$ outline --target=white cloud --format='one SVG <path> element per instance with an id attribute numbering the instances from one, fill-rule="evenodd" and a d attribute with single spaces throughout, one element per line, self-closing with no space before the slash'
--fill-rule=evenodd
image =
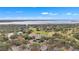
<path id="1" fill-rule="evenodd" d="M 79 13 L 73 13 L 69 12 L 65 14 L 67 15 L 78 16 L 79 14 Z"/>
<path id="2" fill-rule="evenodd" d="M 43 12 L 40 14 L 44 15 L 48 15 L 51 16 L 58 15 L 58 13 L 48 12 Z"/>
<path id="3" fill-rule="evenodd" d="M 66 15 L 73 15 L 71 14 L 73 13 L 70 12 L 66 13 Z"/>
<path id="4" fill-rule="evenodd" d="M 73 14 L 74 16 L 79 15 L 79 13 L 75 13 Z"/>
<path id="5" fill-rule="evenodd" d="M 49 12 L 43 12 L 40 14 L 45 15 L 49 14 Z"/>
<path id="6" fill-rule="evenodd" d="M 49 15 L 58 15 L 58 13 L 49 13 Z"/>

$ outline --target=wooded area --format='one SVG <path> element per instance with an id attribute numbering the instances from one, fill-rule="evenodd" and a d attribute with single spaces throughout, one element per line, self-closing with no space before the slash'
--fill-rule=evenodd
<path id="1" fill-rule="evenodd" d="M 28 24 L 27 26 L 25 25 L 0 25 L 0 51 L 75 51 L 79 50 L 79 24 L 75 23 L 77 24 Z"/>

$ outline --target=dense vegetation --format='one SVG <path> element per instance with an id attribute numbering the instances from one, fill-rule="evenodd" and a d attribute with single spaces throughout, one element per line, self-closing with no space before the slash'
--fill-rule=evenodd
<path id="1" fill-rule="evenodd" d="M 28 26 L 24 27 L 21 26 L 21 27 L 16 25 L 16 27 L 14 26 L 13 25 L 14 29 L 11 29 L 12 25 L 10 28 L 10 26 L 7 28 L 5 28 L 7 30 L 7 32 L 4 32 L 6 31 L 0 27 L 1 28 L 0 35 L 0 50 L 3 51 L 75 51 L 79 50 L 79 24 L 40 24 L 36 25 L 32 24 L 32 25 L 29 24 Z M 5 27 L 1 26 L 3 27 L 3 28 Z"/>

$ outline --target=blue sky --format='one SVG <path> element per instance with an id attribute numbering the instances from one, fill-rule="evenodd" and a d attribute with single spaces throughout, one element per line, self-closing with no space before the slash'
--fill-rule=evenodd
<path id="1" fill-rule="evenodd" d="M 58 20 L 62 19 L 63 20 L 70 20 L 70 19 L 74 20 L 78 20 L 79 18 L 79 7 L 0 7 L 0 20 L 3 19 L 9 19 L 7 20 L 16 19 L 22 19 L 20 20 L 24 19 L 28 20 L 29 19 L 37 19 L 35 20 L 43 19 L 47 19 L 56 20 L 54 19 Z"/>

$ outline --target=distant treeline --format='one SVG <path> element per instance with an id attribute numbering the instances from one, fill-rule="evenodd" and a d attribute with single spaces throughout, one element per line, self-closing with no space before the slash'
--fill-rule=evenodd
<path id="1" fill-rule="evenodd" d="M 35 27 L 39 28 L 43 28 L 43 29 L 48 27 L 49 29 L 53 28 L 51 29 L 60 29 L 60 30 L 64 28 L 72 28 L 76 27 L 79 28 L 79 24 L 27 24 L 29 25 L 21 24 L 1 24 L 0 27 L 0 31 L 5 32 L 17 31 L 21 30 L 25 30 L 31 27 L 33 27 L 37 28 Z"/>

